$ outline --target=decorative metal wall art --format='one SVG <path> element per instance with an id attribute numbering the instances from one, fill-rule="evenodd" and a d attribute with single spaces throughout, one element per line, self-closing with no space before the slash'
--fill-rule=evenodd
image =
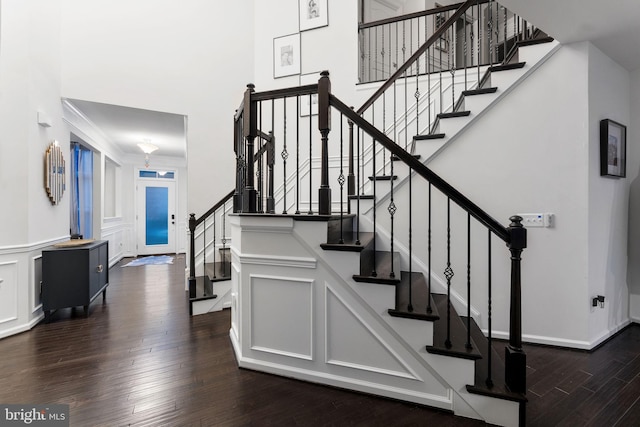
<path id="1" fill-rule="evenodd" d="M 48 147 L 45 154 L 45 187 L 47 194 L 53 205 L 57 205 L 62 198 L 65 188 L 65 174 L 66 170 L 65 165 L 65 161 L 62 154 L 62 151 L 57 141 L 53 141 Z"/>

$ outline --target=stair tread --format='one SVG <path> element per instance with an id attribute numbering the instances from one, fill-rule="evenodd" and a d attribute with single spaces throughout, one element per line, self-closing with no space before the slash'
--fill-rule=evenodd
<path id="1" fill-rule="evenodd" d="M 195 284 L 195 296 L 191 297 L 190 300 L 191 302 L 204 300 L 213 299 L 217 298 L 217 296 L 213 291 L 213 283 L 205 276 L 197 276 Z"/>
<path id="2" fill-rule="evenodd" d="M 213 282 L 231 279 L 231 263 L 228 261 L 218 261 L 204 264 L 206 276 Z"/>
<path id="3" fill-rule="evenodd" d="M 359 200 L 357 199 L 364 200 L 373 200 L 375 196 L 371 195 L 350 195 L 348 196 L 349 200 Z"/>
<path id="4" fill-rule="evenodd" d="M 369 176 L 369 180 L 372 181 L 374 180 L 379 181 L 386 181 L 395 180 L 398 178 L 397 175 L 379 175 L 375 176 Z"/>
<path id="5" fill-rule="evenodd" d="M 449 347 L 445 346 L 447 323 L 447 296 L 443 294 L 433 294 L 432 297 L 440 314 L 440 319 L 434 322 L 434 330 L 433 345 L 425 347 L 429 353 L 439 354 L 475 360 L 482 357 L 475 344 L 472 338 L 471 342 L 472 348 L 470 349 L 466 348 L 467 332 L 466 326 L 463 322 L 461 318 L 456 312 L 453 306 L 451 306 L 450 338 L 451 346 Z"/>
<path id="6" fill-rule="evenodd" d="M 374 232 L 360 232 L 359 239 L 361 244 L 356 244 L 357 238 L 358 237 L 356 233 L 345 233 L 344 238 L 344 243 L 334 242 L 321 243 L 320 247 L 325 250 L 344 251 L 348 251 L 359 252 L 366 248 L 373 240 L 374 236 Z"/>
<path id="7" fill-rule="evenodd" d="M 492 385 L 488 386 L 486 382 L 488 374 L 488 356 L 489 348 L 488 341 L 478 326 L 475 322 L 471 322 L 471 336 L 484 359 L 475 361 L 475 380 L 473 385 L 468 385 L 467 390 L 472 393 L 495 397 L 515 401 L 527 401 L 527 399 L 523 394 L 511 392 L 505 384 L 505 367 L 503 359 L 493 346 L 490 350 L 491 352 L 491 375 Z M 467 318 L 463 315 L 462 319 L 465 323 Z"/>
<path id="8" fill-rule="evenodd" d="M 394 161 L 398 161 L 401 159 L 395 155 L 392 155 L 391 160 Z M 421 156 L 420 154 L 413 154 L 412 157 L 418 160 L 422 157 Z"/>
<path id="9" fill-rule="evenodd" d="M 434 133 L 436 134 L 417 135 L 412 138 L 416 141 L 425 140 L 441 139 L 445 137 L 445 133 Z"/>
<path id="10" fill-rule="evenodd" d="M 361 274 L 355 275 L 354 274 L 353 279 L 358 282 L 364 282 L 380 284 L 390 284 L 395 285 L 400 282 L 400 278 L 399 263 L 394 264 L 394 275 L 391 274 L 391 262 L 392 258 L 390 252 L 382 252 L 378 251 L 375 260 L 375 269 L 376 275 L 374 276 L 365 272 L 361 271 Z M 370 254 L 373 254 L 372 250 Z"/>
<path id="11" fill-rule="evenodd" d="M 490 72 L 496 72 L 510 70 L 516 69 L 523 68 L 525 64 L 525 62 L 515 62 L 517 63 L 512 63 L 506 64 L 496 65 L 489 68 Z"/>
<path id="12" fill-rule="evenodd" d="M 496 87 L 489 87 L 487 88 L 483 88 L 470 90 L 466 90 L 462 92 L 465 97 L 485 94 L 494 93 L 496 92 L 498 88 Z"/>
<path id="13" fill-rule="evenodd" d="M 442 119 L 451 118 L 461 117 L 465 117 L 470 115 L 470 111 L 466 110 L 464 111 L 457 111 L 445 113 L 440 113 L 438 114 L 438 118 Z"/>
<path id="14" fill-rule="evenodd" d="M 396 317 L 411 318 L 421 320 L 434 321 L 440 318 L 434 302 L 429 294 L 426 280 L 424 274 L 416 272 L 401 271 L 401 281 L 396 285 L 396 305 L 395 309 L 388 309 L 390 315 Z M 412 310 L 409 310 L 409 290 L 410 286 L 412 291 L 411 300 Z M 428 311 L 429 301 L 430 303 L 431 312 Z M 411 287 L 410 284 L 410 277 L 411 279 Z"/>

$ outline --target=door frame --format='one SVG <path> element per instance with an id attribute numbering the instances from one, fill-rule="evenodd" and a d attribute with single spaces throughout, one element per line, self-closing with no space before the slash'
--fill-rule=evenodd
<path id="1" fill-rule="evenodd" d="M 144 211 L 143 209 L 146 201 L 145 196 L 142 190 L 149 184 L 171 184 L 173 187 L 173 204 L 169 196 L 169 214 L 174 215 L 174 219 L 169 219 L 169 239 L 168 250 L 163 250 L 155 253 L 176 253 L 178 244 L 177 221 L 176 215 L 178 206 L 179 194 L 178 196 L 179 181 L 178 170 L 171 168 L 167 169 L 163 168 L 155 168 L 150 170 L 145 168 L 135 168 L 135 196 L 136 200 L 135 209 L 135 255 L 150 255 L 154 252 L 145 250 L 146 245 L 145 240 L 144 226 L 142 222 L 146 219 L 139 214 Z M 174 178 L 164 178 L 140 177 L 140 171 L 147 171 L 152 172 L 153 170 L 169 172 L 173 173 Z"/>

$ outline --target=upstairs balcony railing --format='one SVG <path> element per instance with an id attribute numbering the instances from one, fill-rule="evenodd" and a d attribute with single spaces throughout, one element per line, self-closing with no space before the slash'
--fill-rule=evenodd
<path id="1" fill-rule="evenodd" d="M 422 47 L 425 42 L 443 27 L 449 27 L 437 37 L 439 39 L 427 50 L 406 70 L 408 76 L 422 75 L 435 72 L 474 67 L 478 68 L 488 65 L 502 62 L 518 41 L 526 40 L 534 36 L 536 29 L 531 23 L 492 0 L 477 0 L 461 14 L 457 16 L 454 25 L 444 25 L 447 20 L 465 3 L 460 3 L 381 20 L 359 24 L 359 83 L 367 83 L 387 80 Z"/>

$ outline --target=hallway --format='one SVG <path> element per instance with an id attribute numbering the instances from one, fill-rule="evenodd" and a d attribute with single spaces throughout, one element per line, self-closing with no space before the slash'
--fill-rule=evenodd
<path id="1" fill-rule="evenodd" d="M 106 305 L 100 297 L 91 305 L 89 317 L 85 317 L 82 308 L 61 310 L 53 315 L 51 323 L 38 325 L 31 331 L 0 340 L 0 371 L 0 403 L 65 403 L 70 405 L 71 426 L 110 426 L 147 425 L 151 426 L 328 425 L 392 426 L 397 425 L 469 426 L 485 424 L 427 408 L 278 377 L 237 368 L 229 338 L 230 310 L 189 318 L 184 288 L 184 255 L 178 255 L 173 264 L 121 268 L 126 259 L 111 269 Z M 527 426 L 575 425 L 637 425 L 640 421 L 640 327 L 632 326 L 594 353 L 527 346 L 529 372 Z"/>

